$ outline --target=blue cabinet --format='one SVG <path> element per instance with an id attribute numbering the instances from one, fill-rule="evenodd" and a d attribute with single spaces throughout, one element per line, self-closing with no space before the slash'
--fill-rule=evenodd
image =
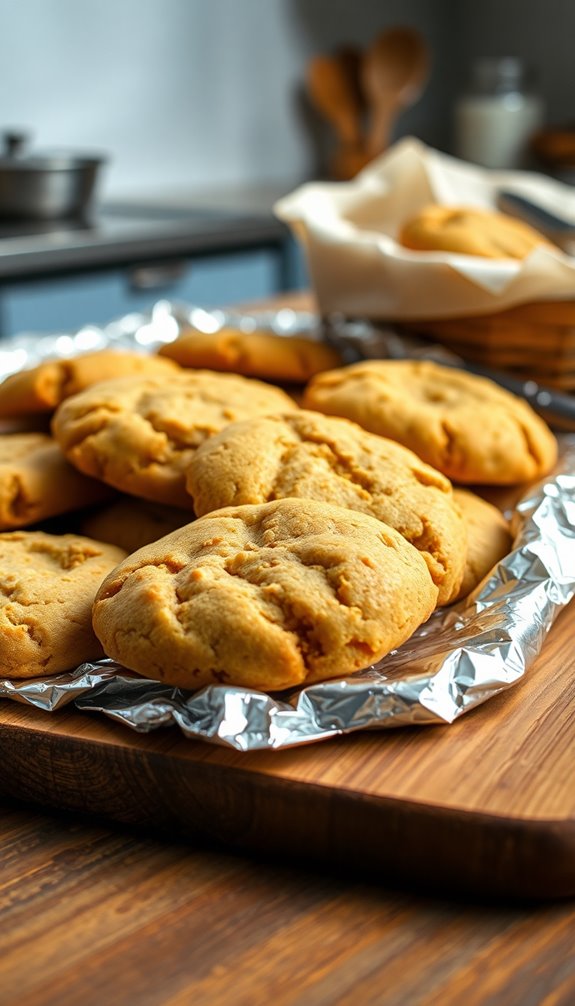
<path id="1" fill-rule="evenodd" d="M 43 332 L 70 331 L 88 324 L 101 324 L 127 313 L 145 310 L 160 298 L 199 304 L 208 308 L 268 297 L 304 283 L 304 278 L 297 251 L 289 238 L 287 243 L 246 248 L 154 263 L 31 280 L 24 279 L 0 286 L 0 330 L 3 336 L 26 331 Z"/>

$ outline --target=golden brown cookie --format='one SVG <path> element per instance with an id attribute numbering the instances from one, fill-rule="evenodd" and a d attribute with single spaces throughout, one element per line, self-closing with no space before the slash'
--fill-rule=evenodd
<path id="1" fill-rule="evenodd" d="M 286 499 L 260 505 L 228 508 L 206 516 L 130 556 L 102 584 L 94 605 L 94 628 L 107 654 L 143 675 L 192 690 L 214 682 L 274 690 L 346 675 L 369 665 L 406 640 L 436 606 L 437 592 L 421 554 L 394 530 L 367 515 L 310 500 Z"/>
<path id="2" fill-rule="evenodd" d="M 67 461 L 58 445 L 48 434 L 33 432 L 0 434 L 0 530 L 7 530 L 33 524 L 50 517 L 78 509 L 107 498 L 110 494 L 108 489 L 100 483 L 81 474 Z"/>
<path id="3" fill-rule="evenodd" d="M 526 402 L 487 379 L 428 361 L 400 360 L 371 360 L 319 375 L 307 386 L 303 398 L 303 407 L 351 419 L 367 430 L 398 441 L 412 450 L 423 460 L 457 482 L 507 485 L 536 478 L 548 472 L 556 461 L 558 444 L 548 427 Z"/>
<path id="4" fill-rule="evenodd" d="M 528 224 L 505 214 L 476 208 L 431 205 L 422 210 L 416 217 L 404 224 L 398 238 L 399 243 L 412 250 L 443 251 L 493 258 L 525 259 L 537 246 L 555 247 L 542 235 Z"/>
<path id="5" fill-rule="evenodd" d="M 467 528 L 468 542 L 466 565 L 462 582 L 455 601 L 466 597 L 490 571 L 511 549 L 512 539 L 508 522 L 498 508 L 470 491 L 454 487 L 454 497 L 462 513 Z"/>
<path id="6" fill-rule="evenodd" d="M 97 589 L 104 578 L 125 556 L 123 550 L 69 534 L 57 536 L 40 532 L 20 531 L 0 534 L 0 660 L 1 674 L 9 678 L 28 678 L 55 674 L 73 669 L 84 661 L 102 658 L 103 651 L 92 629 L 91 620 L 92 605 Z"/>
<path id="7" fill-rule="evenodd" d="M 449 603 L 458 591 L 465 565 L 466 539 L 465 527 L 454 501 L 450 482 L 404 447 L 388 439 L 371 434 L 345 419 L 326 417 L 315 412 L 301 410 L 276 417 L 261 417 L 232 424 L 201 445 L 193 458 L 187 474 L 187 485 L 198 516 L 225 506 L 260 503 L 288 497 L 315 499 L 372 515 L 394 528 L 422 552 L 439 592 L 439 604 Z"/>
<path id="8" fill-rule="evenodd" d="M 86 354 L 72 358 L 46 361 L 33 368 L 20 371 L 6 378 L 0 385 L 0 417 L 12 417 L 28 415 L 32 413 L 50 413 L 65 399 L 99 382 L 126 376 L 157 375 L 168 381 L 177 370 L 174 361 L 163 360 L 156 356 L 126 351 L 105 350 Z"/>
<path id="9" fill-rule="evenodd" d="M 304 383 L 317 373 L 340 365 L 342 361 L 336 350 L 324 343 L 300 337 L 287 337 L 264 331 L 247 333 L 229 328 L 224 328 L 214 333 L 204 333 L 197 330 L 186 331 L 177 340 L 162 347 L 159 351 L 160 355 L 168 357 L 184 367 L 205 368 L 286 383 Z"/>
<path id="10" fill-rule="evenodd" d="M 79 533 L 100 541 L 116 545 L 129 554 L 150 543 L 155 541 L 190 522 L 194 515 L 189 511 L 131 497 L 124 497 L 102 508 L 88 513 L 79 525 Z"/>
<path id="11" fill-rule="evenodd" d="M 180 371 L 167 380 L 157 377 L 127 378 L 102 383 L 68 399 L 60 405 L 53 419 L 53 433 L 68 458 L 78 469 L 130 494 L 188 509 L 192 503 L 185 489 L 185 472 L 198 445 L 232 421 L 260 414 L 271 414 L 297 407 L 292 399 L 278 388 L 239 376 L 202 371 Z"/>

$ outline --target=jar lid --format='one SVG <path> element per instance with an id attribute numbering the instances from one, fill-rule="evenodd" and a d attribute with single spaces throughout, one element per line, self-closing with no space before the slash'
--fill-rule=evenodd
<path id="1" fill-rule="evenodd" d="M 531 80 L 532 74 L 520 58 L 513 57 L 505 57 L 501 58 L 482 58 L 474 62 L 472 66 L 472 85 L 475 92 L 481 94 L 493 94 L 518 92 L 522 91 Z"/>

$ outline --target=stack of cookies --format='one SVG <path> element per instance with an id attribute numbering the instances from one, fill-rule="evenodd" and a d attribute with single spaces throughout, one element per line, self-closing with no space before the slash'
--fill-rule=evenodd
<path id="1" fill-rule="evenodd" d="M 10 432 L 0 436 L 0 587 L 4 594 L 0 648 L 6 672 L 14 678 L 52 674 L 106 654 L 141 675 L 192 689 L 214 682 L 273 691 L 347 675 L 373 664 L 408 639 L 438 605 L 448 605 L 469 593 L 510 546 L 509 530 L 499 510 L 462 485 L 505 485 L 532 480 L 547 472 L 557 458 L 554 435 L 525 403 L 485 380 L 429 363 L 374 361 L 341 368 L 328 347 L 282 338 L 283 372 L 274 355 L 274 338 L 259 334 L 258 347 L 233 340 L 234 373 L 230 373 L 230 342 L 223 341 L 221 370 L 213 346 L 196 346 L 204 366 L 208 349 L 213 370 L 199 369 L 192 336 L 182 337 L 160 356 L 104 353 L 44 365 L 6 380 L 0 387 L 0 414 L 11 419 L 52 414 L 51 432 Z M 284 388 L 258 379 L 307 382 L 298 403 Z"/>

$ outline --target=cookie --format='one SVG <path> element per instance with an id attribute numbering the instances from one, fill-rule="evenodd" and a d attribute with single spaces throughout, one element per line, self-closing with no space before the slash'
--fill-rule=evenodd
<path id="1" fill-rule="evenodd" d="M 98 352 L 85 354 L 72 358 L 46 361 L 33 368 L 20 371 L 6 378 L 0 385 L 0 417 L 14 417 L 40 413 L 51 413 L 65 399 L 99 382 L 125 376 L 148 375 L 157 375 L 167 380 L 179 369 L 173 361 L 163 360 L 157 356 L 125 351 L 104 350 Z"/>
<path id="2" fill-rule="evenodd" d="M 272 691 L 346 675 L 372 664 L 407 639 L 436 606 L 437 592 L 421 554 L 394 530 L 367 515 L 311 500 L 287 499 L 259 505 L 227 508 L 208 515 L 130 556 L 101 585 L 94 604 L 93 626 L 108 656 L 147 677 L 192 690 L 216 682 Z"/>
<path id="3" fill-rule="evenodd" d="M 257 331 L 249 333 L 227 328 L 214 333 L 205 333 L 195 330 L 186 331 L 177 340 L 162 347 L 159 351 L 160 355 L 174 360 L 183 367 L 206 368 L 218 371 L 228 371 L 247 376 L 256 377 L 281 383 L 304 383 L 317 373 L 339 366 L 342 361 L 338 352 L 327 344 L 300 337 L 287 337 L 264 331 Z"/>
<path id="4" fill-rule="evenodd" d="M 185 472 L 198 445 L 232 421 L 260 414 L 271 414 L 297 407 L 292 399 L 278 388 L 239 376 L 202 371 L 178 371 L 168 381 L 159 377 L 126 378 L 102 383 L 68 399 L 60 405 L 53 419 L 53 432 L 69 460 L 81 471 L 130 494 L 177 507 L 190 508 L 191 502 L 185 488 Z"/>
<path id="5" fill-rule="evenodd" d="M 481 209 L 438 205 L 431 205 L 422 210 L 417 216 L 404 224 L 397 238 L 400 244 L 412 250 L 443 251 L 492 258 L 524 259 L 538 246 L 555 247 L 530 225 L 506 214 Z"/>
<path id="6" fill-rule="evenodd" d="M 334 504 L 372 515 L 395 529 L 421 551 L 439 591 L 439 604 L 449 603 L 458 591 L 465 565 L 466 539 L 465 526 L 454 501 L 450 482 L 404 447 L 390 440 L 369 433 L 345 419 L 326 417 L 314 412 L 302 410 L 275 417 L 261 417 L 232 424 L 200 446 L 193 458 L 187 474 L 187 486 L 198 516 L 229 505 L 255 504 L 287 497 L 307 498 Z"/>
<path id="7" fill-rule="evenodd" d="M 27 526 L 57 515 L 81 508 L 109 497 L 110 491 L 100 483 L 81 474 L 67 461 L 59 447 L 48 434 L 34 432 L 0 434 L 0 531 Z"/>
<path id="8" fill-rule="evenodd" d="M 59 536 L 38 532 L 17 531 L 0 534 L 0 593 L 2 597 L 0 608 L 0 665 L 3 675 L 9 678 L 30 678 L 55 674 L 75 668 L 84 661 L 102 658 L 103 652 L 91 626 L 91 609 L 96 592 L 103 579 L 126 556 L 122 550 L 81 537 L 67 534 Z"/>
<path id="9" fill-rule="evenodd" d="M 396 440 L 412 450 L 422 459 L 456 482 L 507 485 L 534 479 L 548 472 L 556 461 L 558 444 L 548 427 L 526 402 L 487 379 L 429 361 L 399 360 L 371 360 L 319 375 L 306 387 L 302 403 L 304 407 L 351 419 L 369 431 Z"/>
<path id="10" fill-rule="evenodd" d="M 185 525 L 193 519 L 193 514 L 189 511 L 130 497 L 124 497 L 109 505 L 87 514 L 79 525 L 79 533 L 94 539 L 119 546 L 129 554 Z"/>
<path id="11" fill-rule="evenodd" d="M 454 488 L 454 497 L 462 513 L 467 528 L 468 544 L 465 569 L 462 581 L 455 601 L 465 597 L 478 585 L 489 572 L 511 549 L 512 539 L 508 522 L 498 508 L 470 491 L 459 488 Z"/>

